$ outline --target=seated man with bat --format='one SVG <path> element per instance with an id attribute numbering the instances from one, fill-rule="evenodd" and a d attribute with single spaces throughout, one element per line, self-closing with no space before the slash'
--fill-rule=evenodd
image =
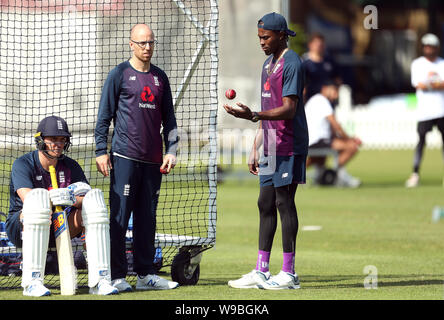
<path id="1" fill-rule="evenodd" d="M 64 154 L 69 150 L 71 134 L 65 120 L 56 116 L 48 116 L 40 122 L 34 137 L 37 149 L 22 156 L 15 160 L 12 166 L 10 185 L 10 206 L 6 226 L 8 236 L 17 248 L 22 248 L 22 285 L 24 296 L 45 296 L 51 294 L 44 284 L 44 274 L 48 248 L 56 245 L 59 266 L 61 295 L 75 295 L 76 283 L 76 272 L 73 260 L 71 238 L 85 235 L 88 269 L 88 284 L 90 293 L 101 295 L 117 294 L 118 290 L 111 286 L 109 224 L 108 214 L 102 191 L 90 187 L 83 171 L 78 163 Z"/>

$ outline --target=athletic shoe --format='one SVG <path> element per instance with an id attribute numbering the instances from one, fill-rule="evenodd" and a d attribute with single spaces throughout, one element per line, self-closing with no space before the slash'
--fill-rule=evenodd
<path id="1" fill-rule="evenodd" d="M 41 279 L 35 279 L 31 280 L 29 285 L 24 288 L 23 295 L 26 296 L 39 297 L 44 296 L 48 296 L 51 294 L 49 290 L 43 285 L 43 280 Z"/>
<path id="2" fill-rule="evenodd" d="M 337 173 L 337 186 L 341 187 L 356 188 L 360 186 L 361 185 L 361 181 L 359 179 L 352 176 L 344 169 L 346 168 L 340 168 Z"/>
<path id="3" fill-rule="evenodd" d="M 102 278 L 95 287 L 90 288 L 89 291 L 90 294 L 101 295 L 109 295 L 118 294 L 119 290 L 115 287 L 111 285 L 111 281 L 109 279 L 103 278 Z"/>
<path id="4" fill-rule="evenodd" d="M 133 290 L 130 284 L 123 278 L 118 278 L 120 279 L 116 279 L 111 282 L 111 285 L 119 291 L 117 292 L 129 292 L 133 291 Z"/>
<path id="5" fill-rule="evenodd" d="M 312 184 L 313 186 L 322 184 L 321 183 L 322 177 L 326 169 L 324 166 L 320 166 L 316 164 L 312 164 L 313 170 L 308 171 L 307 174 L 307 178 L 309 178 L 312 182 Z"/>
<path id="6" fill-rule="evenodd" d="M 269 272 L 265 272 L 265 273 L 258 270 L 252 270 L 250 273 L 243 275 L 240 279 L 227 281 L 230 287 L 243 289 L 254 288 L 262 288 L 263 284 L 270 278 L 270 274 Z"/>
<path id="7" fill-rule="evenodd" d="M 419 184 L 419 174 L 414 172 L 415 173 L 412 173 L 408 179 L 405 184 L 406 187 L 409 188 L 417 187 Z"/>
<path id="8" fill-rule="evenodd" d="M 178 287 L 179 283 L 172 281 L 167 280 L 160 277 L 154 274 L 152 275 L 148 275 L 143 277 L 137 276 L 137 280 L 136 287 L 137 290 L 165 290 L 174 289 Z"/>
<path id="9" fill-rule="evenodd" d="M 287 272 L 281 271 L 278 275 L 272 276 L 269 280 L 264 283 L 263 288 L 269 290 L 295 289 L 299 289 L 300 287 L 300 283 L 297 274 L 292 274 Z"/>

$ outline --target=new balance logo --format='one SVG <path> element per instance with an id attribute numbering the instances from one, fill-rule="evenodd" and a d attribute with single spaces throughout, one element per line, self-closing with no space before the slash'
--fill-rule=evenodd
<path id="1" fill-rule="evenodd" d="M 108 275 L 108 270 L 99 270 L 99 275 L 100 277 L 104 277 Z"/>
<path id="2" fill-rule="evenodd" d="M 136 80 L 136 76 L 130 76 L 129 79 L 129 81 L 135 81 Z"/>
<path id="3" fill-rule="evenodd" d="M 153 286 L 153 288 L 156 284 L 158 282 L 152 279 L 150 279 L 147 283 L 147 285 Z"/>
<path id="4" fill-rule="evenodd" d="M 160 86 L 160 84 L 157 76 L 152 77 L 154 78 L 154 81 L 156 86 Z"/>

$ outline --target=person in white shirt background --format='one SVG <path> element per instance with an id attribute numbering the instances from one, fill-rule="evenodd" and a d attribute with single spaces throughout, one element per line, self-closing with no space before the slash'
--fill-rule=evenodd
<path id="1" fill-rule="evenodd" d="M 413 164 L 413 170 L 405 185 L 409 188 L 418 186 L 420 179 L 419 171 L 423 155 L 423 151 L 426 144 L 426 136 L 436 125 L 443 139 L 443 149 L 444 147 L 444 59 L 438 56 L 439 52 L 440 41 L 436 35 L 429 33 L 424 35 L 421 39 L 423 47 L 423 56 L 416 58 L 411 65 L 411 79 L 412 85 L 416 88 L 417 106 L 417 124 L 418 142 L 415 150 Z"/>
<path id="2" fill-rule="evenodd" d="M 350 175 L 345 168 L 346 164 L 356 155 L 362 142 L 359 138 L 351 137 L 345 132 L 335 117 L 333 107 L 337 102 L 339 94 L 338 91 L 338 86 L 335 82 L 331 81 L 325 81 L 321 88 L 321 92 L 314 95 L 306 102 L 305 109 L 309 134 L 309 148 L 331 148 L 339 152 L 338 161 L 338 168 L 336 185 L 344 187 L 357 187 L 362 183 L 359 179 Z M 321 164 L 313 158 L 309 158 L 307 162 L 307 166 L 314 165 L 317 172 L 316 175 L 322 175 L 322 171 L 325 170 L 325 157 Z"/>

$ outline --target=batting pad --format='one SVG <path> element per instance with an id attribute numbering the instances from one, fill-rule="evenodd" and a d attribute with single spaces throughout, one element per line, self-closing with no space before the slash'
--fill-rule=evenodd
<path id="1" fill-rule="evenodd" d="M 51 211 L 49 193 L 46 189 L 37 188 L 30 191 L 25 198 L 22 212 L 23 214 L 23 227 L 22 238 L 23 242 L 22 253 L 23 257 L 22 266 L 23 271 L 22 278 L 22 286 L 26 287 L 33 278 L 44 278 L 44 273 L 49 241 L 51 219 L 50 221 Z"/>
<path id="2" fill-rule="evenodd" d="M 85 238 L 88 261 L 88 287 L 94 287 L 98 283 L 100 279 L 111 276 L 110 271 L 110 247 L 109 224 L 108 214 L 104 199 L 103 192 L 99 189 L 91 189 L 85 196 L 83 200 L 82 215 L 83 222 L 85 229 Z"/>

